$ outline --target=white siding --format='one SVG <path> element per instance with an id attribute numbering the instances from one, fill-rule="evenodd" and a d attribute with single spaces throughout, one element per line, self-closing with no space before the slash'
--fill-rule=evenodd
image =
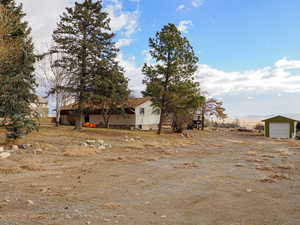
<path id="1" fill-rule="evenodd" d="M 143 130 L 153 129 L 157 129 L 160 119 L 160 114 L 156 112 L 154 106 L 153 108 L 152 103 L 150 100 L 140 105 L 135 108 L 135 116 L 136 114 L 135 122 L 136 128 L 140 128 L 141 125 Z M 144 114 L 141 114 L 140 112 L 143 107 L 144 109 Z"/>

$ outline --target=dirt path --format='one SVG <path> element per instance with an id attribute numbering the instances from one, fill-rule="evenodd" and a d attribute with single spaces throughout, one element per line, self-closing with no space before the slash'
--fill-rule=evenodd
<path id="1" fill-rule="evenodd" d="M 178 144 L 174 146 L 168 145 L 162 146 L 152 145 L 154 136 L 149 134 L 141 135 L 143 139 L 143 147 L 133 148 L 133 144 L 118 142 L 108 135 L 105 141 L 110 141 L 118 147 L 95 154 L 78 157 L 72 157 L 64 156 L 58 142 L 59 136 L 50 143 L 57 147 L 55 151 L 48 150 L 39 155 L 34 156 L 30 153 L 17 155 L 10 159 L 0 161 L 2 168 L 17 168 L 19 164 L 23 162 L 19 157 L 26 157 L 43 162 L 41 170 L 22 170 L 15 173 L 11 170 L 0 174 L 0 225 L 11 225 L 47 224 L 56 225 L 112 224 L 129 225 L 251 225 L 293 225 L 300 224 L 300 179 L 299 175 L 300 157 L 300 149 L 290 148 L 291 144 L 287 142 L 280 142 L 258 137 L 245 136 L 227 133 L 212 133 L 198 134 L 184 146 L 179 143 L 187 142 L 185 138 L 177 136 Z M 77 140 L 74 136 L 69 138 L 65 143 Z M 166 142 L 172 138 L 167 136 L 160 140 Z M 37 138 L 43 140 L 42 135 Z"/>

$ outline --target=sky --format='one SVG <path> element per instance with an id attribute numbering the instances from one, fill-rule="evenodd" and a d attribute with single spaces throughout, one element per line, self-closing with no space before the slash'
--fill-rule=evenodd
<path id="1" fill-rule="evenodd" d="M 294 0 L 156 0 L 104 0 L 104 6 L 111 19 L 111 28 L 116 34 L 116 44 L 120 49 L 118 59 L 125 70 L 125 74 L 130 80 L 130 88 L 137 94 L 145 88 L 142 84 L 143 76 L 141 69 L 143 64 L 152 60 L 148 52 L 148 40 L 165 25 L 174 22 L 191 43 L 199 59 L 198 70 L 195 75 L 201 86 L 202 91 L 206 92 L 208 96 L 216 98 L 223 101 L 227 112 L 231 118 L 253 115 L 262 115 L 296 113 L 300 113 L 300 0 Z M 27 14 L 26 18 L 33 30 L 33 38 L 37 49 L 50 42 L 52 33 L 55 28 L 61 14 L 65 11 L 65 7 L 70 7 L 74 6 L 74 0 L 16 0 L 22 3 Z"/>

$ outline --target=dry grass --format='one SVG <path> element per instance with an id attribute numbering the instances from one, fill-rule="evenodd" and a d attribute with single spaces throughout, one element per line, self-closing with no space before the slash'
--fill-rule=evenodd
<path id="1" fill-rule="evenodd" d="M 92 148 L 80 146 L 69 146 L 71 147 L 67 147 L 63 155 L 69 157 L 81 157 L 94 155 L 100 152 L 99 151 L 99 150 Z"/>
<path id="2" fill-rule="evenodd" d="M 289 176 L 285 174 L 276 173 L 270 176 L 269 177 L 273 179 L 280 180 L 287 180 L 291 178 Z"/>
<path id="3" fill-rule="evenodd" d="M 268 177 L 261 179 L 258 181 L 265 183 L 277 183 L 277 179 L 276 181 L 275 179 Z"/>
<path id="4" fill-rule="evenodd" d="M 278 168 L 283 169 L 289 170 L 294 168 L 294 166 L 289 164 L 281 164 L 283 165 L 279 165 Z"/>
<path id="5" fill-rule="evenodd" d="M 250 158 L 245 160 L 249 162 L 262 163 L 266 161 L 267 160 L 259 159 L 254 159 Z"/>
<path id="6" fill-rule="evenodd" d="M 247 155 L 250 156 L 256 156 L 257 154 L 258 153 L 254 151 L 251 151 L 247 152 Z"/>
<path id="7" fill-rule="evenodd" d="M 0 174 L 17 174 L 21 172 L 20 168 L 16 167 L 12 167 L 6 168 L 4 167 L 0 167 Z"/>
<path id="8" fill-rule="evenodd" d="M 245 142 L 243 141 L 230 139 L 227 139 L 225 140 L 231 143 L 238 144 L 245 144 Z"/>
<path id="9" fill-rule="evenodd" d="M 270 166 L 266 166 L 258 165 L 256 167 L 257 170 L 268 171 L 274 171 L 274 168 Z"/>
<path id="10" fill-rule="evenodd" d="M 104 158 L 105 161 L 114 162 L 126 162 L 127 160 L 123 157 L 117 157 L 115 158 Z"/>
<path id="11" fill-rule="evenodd" d="M 286 149 L 279 149 L 277 150 L 272 151 L 275 153 L 279 153 L 281 157 L 282 156 L 286 156 L 286 157 L 291 155 L 293 154 Z"/>
<path id="12" fill-rule="evenodd" d="M 21 164 L 20 168 L 25 169 L 23 170 L 36 171 L 43 171 L 44 169 L 44 168 L 41 161 L 34 159 L 26 159 L 22 161 Z"/>
<path id="13" fill-rule="evenodd" d="M 121 207 L 121 204 L 112 202 L 108 203 L 106 203 L 101 207 L 104 209 L 106 209 L 113 210 Z"/>
<path id="14" fill-rule="evenodd" d="M 186 163 L 181 164 L 183 165 L 178 166 L 174 166 L 174 168 L 180 168 L 184 169 L 193 168 L 198 168 L 199 167 L 196 163 L 192 162 L 188 162 Z"/>
<path id="15" fill-rule="evenodd" d="M 262 157 L 267 158 L 275 158 L 276 156 L 269 154 L 265 154 L 263 155 L 262 156 Z"/>

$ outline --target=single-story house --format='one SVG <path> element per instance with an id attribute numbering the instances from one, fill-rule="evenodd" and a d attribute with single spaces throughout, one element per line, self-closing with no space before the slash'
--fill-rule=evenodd
<path id="1" fill-rule="evenodd" d="M 266 137 L 277 138 L 292 138 L 296 136 L 298 120 L 290 118 L 279 115 L 261 121 L 265 123 L 265 135 Z"/>
<path id="2" fill-rule="evenodd" d="M 113 114 L 109 121 L 109 126 L 112 128 L 126 128 L 130 129 L 153 130 L 157 129 L 160 119 L 160 113 L 159 109 L 155 109 L 152 105 L 151 98 L 147 97 L 148 98 L 129 98 L 125 103 L 125 115 L 119 114 Z M 74 104 L 70 104 L 65 106 L 61 108 L 61 125 L 73 125 L 75 122 L 76 116 Z M 85 122 L 95 123 L 98 127 L 104 127 L 105 125 L 103 117 L 101 113 L 101 109 L 96 110 L 98 109 L 87 112 L 82 120 Z"/>

